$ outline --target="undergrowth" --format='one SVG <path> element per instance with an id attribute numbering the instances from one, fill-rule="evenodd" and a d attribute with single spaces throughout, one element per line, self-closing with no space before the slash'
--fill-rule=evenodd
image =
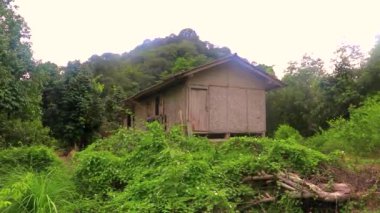
<path id="1" fill-rule="evenodd" d="M 361 107 L 350 109 L 350 119 L 348 120 L 341 118 L 330 121 L 330 128 L 327 130 L 321 132 L 321 133 L 306 140 L 306 144 L 311 147 L 326 153 L 336 150 L 340 150 L 345 152 L 352 156 L 369 157 L 378 155 L 380 150 L 380 92 L 378 94 L 366 100 Z"/>
<path id="2" fill-rule="evenodd" d="M 100 140 L 90 146 L 85 150 L 77 154 L 75 161 L 77 165 L 74 176 L 74 180 L 78 190 L 85 201 L 78 205 L 76 211 L 85 211 L 88 207 L 87 203 L 101 203 L 100 211 L 109 212 L 131 211 L 142 212 L 187 212 L 236 211 L 244 200 L 260 195 L 260 191 L 241 183 L 241 179 L 247 175 L 253 175 L 263 171 L 273 173 L 284 170 L 297 172 L 305 176 L 318 171 L 321 165 L 330 163 L 330 157 L 301 145 L 292 138 L 275 140 L 266 138 L 255 138 L 245 137 L 233 138 L 219 146 L 212 145 L 206 139 L 198 137 L 189 137 L 182 134 L 182 128 L 176 127 L 166 133 L 158 123 L 148 124 L 148 131 L 145 132 L 121 129 L 114 135 L 106 139 Z M 276 208 L 286 204 L 279 202 Z M 276 196 L 282 196 L 279 192 Z"/>
<path id="3" fill-rule="evenodd" d="M 290 198 L 277 187 L 267 188 L 257 187 L 241 182 L 244 177 L 263 173 L 274 174 L 281 171 L 294 172 L 305 178 L 313 177 L 317 174 L 323 175 L 329 167 L 338 165 L 344 155 L 341 151 L 333 152 L 327 155 L 309 147 L 312 140 L 306 142 L 295 130 L 287 126 L 281 127 L 274 138 L 236 137 L 217 145 L 210 143 L 205 137 L 185 136 L 181 127 L 175 127 L 166 132 L 158 123 L 150 123 L 147 127 L 147 131 L 120 129 L 112 136 L 99 140 L 75 155 L 72 164 L 73 171 L 67 171 L 50 149 L 42 146 L 12 148 L 0 151 L 0 211 L 5 212 L 231 212 L 240 211 L 244 204 L 261 198 L 265 193 L 269 193 L 276 198 L 274 202 L 249 207 L 247 211 L 298 212 L 302 210 L 302 202 Z M 352 122 L 349 127 L 356 127 Z"/>
<path id="4" fill-rule="evenodd" d="M 40 213 L 61 211 L 71 204 L 76 196 L 75 186 L 70 178 L 70 174 L 65 169 L 54 154 L 52 150 L 46 147 L 39 146 L 33 147 L 21 147 L 4 150 L 0 152 L 0 211 L 12 213 L 17 212 L 35 212 Z"/>
<path id="5" fill-rule="evenodd" d="M 35 172 L 48 171 L 50 167 L 54 167 L 59 166 L 60 163 L 57 157 L 51 149 L 44 146 L 32 146 L 28 147 L 17 147 L 0 150 L 0 177 L 9 174 L 16 169 L 18 169 Z"/>

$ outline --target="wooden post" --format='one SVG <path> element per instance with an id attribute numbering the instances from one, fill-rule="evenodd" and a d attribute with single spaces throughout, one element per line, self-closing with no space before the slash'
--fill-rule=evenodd
<path id="1" fill-rule="evenodd" d="M 224 138 L 227 139 L 231 138 L 230 137 L 230 133 L 226 133 Z"/>
<path id="2" fill-rule="evenodd" d="M 191 122 L 189 121 L 187 121 L 187 126 L 186 124 L 187 132 L 188 136 L 189 136 L 193 135 Z"/>

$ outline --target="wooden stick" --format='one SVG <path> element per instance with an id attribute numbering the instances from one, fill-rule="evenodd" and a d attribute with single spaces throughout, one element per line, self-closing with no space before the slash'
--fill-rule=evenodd
<path id="1" fill-rule="evenodd" d="M 290 186 L 285 183 L 278 181 L 277 184 L 284 188 L 292 191 L 296 191 L 296 189 Z"/>
<path id="2" fill-rule="evenodd" d="M 274 179 L 275 176 L 273 175 L 262 175 L 260 176 L 248 176 L 243 178 L 242 182 L 244 183 L 252 181 L 265 180 L 270 180 Z"/>

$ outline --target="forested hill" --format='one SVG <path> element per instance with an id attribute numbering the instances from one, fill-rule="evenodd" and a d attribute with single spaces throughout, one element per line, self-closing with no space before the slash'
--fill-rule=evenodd
<path id="1" fill-rule="evenodd" d="M 123 101 L 129 96 L 177 72 L 189 69 L 222 57 L 232 53 L 227 47 L 220 48 L 207 41 L 201 41 L 195 31 L 191 29 L 182 29 L 178 35 L 172 34 L 164 38 L 157 38 L 153 40 L 146 40 L 131 51 L 121 54 L 105 53 L 101 55 L 92 55 L 88 61 L 81 63 L 77 61 L 69 62 L 62 75 L 51 74 L 58 73 L 58 66 L 48 63 L 38 65 L 37 70 L 45 76 L 43 94 L 43 123 L 50 128 L 53 136 L 70 144 L 80 141 L 80 144 L 88 144 L 92 139 L 94 135 L 103 134 L 111 130 L 118 128 L 127 112 L 123 105 Z"/>
<path id="2" fill-rule="evenodd" d="M 191 29 L 182 29 L 178 35 L 172 34 L 164 38 L 157 38 L 153 40 L 146 40 L 131 51 L 121 54 L 105 53 L 100 56 L 94 54 L 86 63 L 96 76 L 100 76 L 99 81 L 105 85 L 106 91 L 113 87 L 119 87 L 126 95 L 130 95 L 153 84 L 169 75 L 182 70 L 186 70 L 200 65 L 232 53 L 227 47 L 220 48 L 207 41 L 201 41 L 195 31 Z"/>

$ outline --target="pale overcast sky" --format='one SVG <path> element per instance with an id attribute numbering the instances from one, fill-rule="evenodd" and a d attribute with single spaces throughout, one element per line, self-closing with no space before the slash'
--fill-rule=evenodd
<path id="1" fill-rule="evenodd" d="M 16 4 L 20 7 L 19 12 L 25 19 L 31 29 L 34 58 L 45 62 L 50 61 L 64 66 L 68 61 L 78 59 L 84 62 L 93 54 L 101 54 L 107 52 L 117 53 L 128 52 L 145 40 L 160 37 L 164 37 L 172 33 L 178 34 L 181 29 L 192 28 L 197 32 L 201 40 L 207 40 L 219 46 L 226 46 L 248 60 L 275 66 L 276 73 L 280 74 L 290 60 L 299 60 L 303 54 L 307 53 L 328 60 L 339 45 L 343 43 L 352 43 L 360 45 L 364 51 L 371 50 L 376 40 L 376 35 L 380 35 L 380 23 L 378 13 L 380 6 L 380 1 L 372 0 L 320 0 L 316 1 L 302 0 L 268 0 L 264 1 L 246 0 L 220 1 L 214 0 L 193 0 L 189 1 L 175 0 L 58 0 L 16 0 Z"/>

